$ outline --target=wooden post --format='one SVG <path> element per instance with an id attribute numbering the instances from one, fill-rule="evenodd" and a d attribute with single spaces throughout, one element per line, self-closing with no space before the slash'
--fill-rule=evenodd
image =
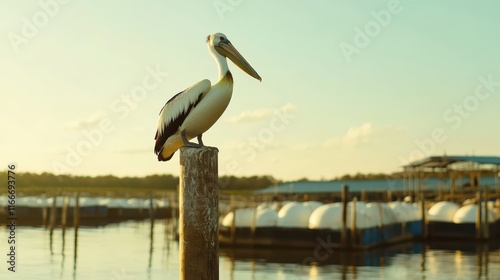
<path id="1" fill-rule="evenodd" d="M 404 198 L 406 195 L 406 179 L 405 172 L 406 174 L 406 169 L 404 169 L 403 176 L 403 190 L 402 192 Z"/>
<path id="2" fill-rule="evenodd" d="M 75 229 L 75 235 L 76 237 L 76 233 L 78 226 L 79 228 L 79 193 L 78 191 L 75 195 L 75 203 L 73 211 L 73 225 Z"/>
<path id="3" fill-rule="evenodd" d="M 51 208 L 50 213 L 49 223 L 50 225 L 50 231 L 51 235 L 55 227 L 56 213 L 56 206 L 57 196 L 54 196 L 53 199 Z"/>
<path id="4" fill-rule="evenodd" d="M 438 190 L 437 199 L 438 201 L 442 201 L 443 199 L 443 186 L 441 185 L 441 181 L 439 177 L 438 182 L 438 187 L 437 185 Z"/>
<path id="5" fill-rule="evenodd" d="M 152 193 L 150 192 L 148 193 L 149 203 L 149 217 L 152 221 L 154 218 L 154 213 L 153 200 Z"/>
<path id="6" fill-rule="evenodd" d="M 483 226 L 483 236 L 485 239 L 489 239 L 489 228 L 490 226 L 488 218 L 489 214 L 488 206 L 489 194 L 488 186 L 485 186 L 484 189 L 483 203 L 484 203 L 484 209 L 483 217 L 484 215 Z M 482 204 L 481 207 L 483 207 Z"/>
<path id="7" fill-rule="evenodd" d="M 385 242 L 384 226 L 383 215 L 382 202 L 378 202 L 377 204 L 379 217 L 379 222 L 378 229 L 379 227 L 380 244 L 386 243 Z"/>
<path id="8" fill-rule="evenodd" d="M 48 217 L 48 215 L 49 217 L 48 212 L 46 204 L 45 203 L 42 209 L 42 223 L 44 227 L 47 227 L 49 221 Z M 42 198 L 45 198 L 45 195 L 43 195 Z"/>
<path id="9" fill-rule="evenodd" d="M 56 206 L 56 196 L 55 196 L 51 199 L 53 199 L 52 204 L 50 211 L 49 221 L 50 235 L 50 239 L 49 246 L 51 254 L 53 254 L 53 231 L 55 227 Z"/>
<path id="10" fill-rule="evenodd" d="M 367 197 L 367 195 L 366 190 L 362 190 L 361 193 L 361 201 L 366 202 L 368 202 Z"/>
<path id="11" fill-rule="evenodd" d="M 454 192 L 456 185 L 456 176 L 454 174 L 450 174 L 451 185 L 450 188 L 450 195 L 454 196 Z"/>
<path id="12" fill-rule="evenodd" d="M 253 208 L 252 223 L 250 228 L 251 230 L 251 240 L 252 238 L 252 241 L 255 236 L 256 227 L 257 215 L 257 207 L 255 206 L 251 207 Z"/>
<path id="13" fill-rule="evenodd" d="M 194 148 L 188 147 L 182 147 L 180 150 L 180 185 L 179 198 L 180 220 L 180 235 L 179 239 L 180 249 L 180 280 L 187 280 L 195 279 L 206 280 L 214 280 L 219 279 L 218 243 L 218 188 L 217 184 L 218 178 L 218 164 L 217 159 L 218 149 L 211 147 Z"/>
<path id="14" fill-rule="evenodd" d="M 347 214 L 348 194 L 348 186 L 346 185 L 342 185 L 341 195 L 342 205 L 342 221 L 341 242 L 341 246 L 343 247 L 347 247 Z"/>
<path id="15" fill-rule="evenodd" d="M 76 271 L 77 259 L 78 238 L 79 218 L 79 192 L 76 192 L 75 197 L 75 202 L 73 210 L 73 216 L 74 236 L 74 263 L 73 270 Z"/>
<path id="16" fill-rule="evenodd" d="M 477 202 L 476 209 L 476 239 L 482 239 L 483 235 L 482 234 L 482 206 L 481 208 L 482 201 L 482 197 L 481 192 L 479 189 L 476 193 L 476 198 Z"/>
<path id="17" fill-rule="evenodd" d="M 351 203 L 351 246 L 356 246 L 357 244 L 357 231 L 356 220 L 357 216 L 356 211 L 357 197 L 354 197 Z M 361 244 L 364 245 L 366 244 Z"/>
<path id="18" fill-rule="evenodd" d="M 425 198 L 425 197 L 422 193 L 419 203 L 420 203 L 421 217 L 422 235 L 422 237 L 425 241 L 428 237 L 428 231 L 426 215 Z"/>
<path id="19" fill-rule="evenodd" d="M 42 223 L 44 227 L 47 227 L 48 217 L 47 219 L 48 215 L 48 210 L 46 206 L 44 206 L 42 210 Z"/>
<path id="20" fill-rule="evenodd" d="M 63 201 L 63 205 L 61 215 L 61 225 L 64 232 L 67 222 L 67 211 L 69 202 L 69 198 L 66 196 L 65 196 Z"/>
<path id="21" fill-rule="evenodd" d="M 234 243 L 236 240 L 236 229 L 235 225 L 236 217 L 236 210 L 237 210 L 235 206 L 235 198 L 233 194 L 231 194 L 230 197 L 230 214 L 232 211 L 233 216 L 232 217 L 230 231 L 230 238 L 232 243 Z"/>

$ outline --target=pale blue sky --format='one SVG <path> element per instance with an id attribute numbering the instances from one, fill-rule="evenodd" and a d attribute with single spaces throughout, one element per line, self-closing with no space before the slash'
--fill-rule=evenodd
<path id="1" fill-rule="evenodd" d="M 216 80 L 217 66 L 208 52 L 205 39 L 209 33 L 223 32 L 264 79 L 260 83 L 229 63 L 236 80 L 231 104 L 216 125 L 204 135 L 204 143 L 219 148 L 219 173 L 240 176 L 269 174 L 283 180 L 333 178 L 347 173 L 396 171 L 407 159 L 437 154 L 499 155 L 500 64 L 498 2 L 441 1 L 432 3 L 421 1 L 226 1 L 90 1 L 72 0 L 12 1 L 0 0 L 0 91 L 2 95 L 0 152 L 2 164 L 18 162 L 20 171 L 41 172 L 46 171 L 90 175 L 140 176 L 157 173 L 179 173 L 178 152 L 170 162 L 157 162 L 153 149 L 159 110 L 172 95 L 202 79 Z M 155 86 L 134 100 L 131 93 L 142 85 L 144 79 Z M 357 51 L 349 55 L 345 51 L 345 46 Z M 155 80 L 149 73 L 160 71 Z"/>

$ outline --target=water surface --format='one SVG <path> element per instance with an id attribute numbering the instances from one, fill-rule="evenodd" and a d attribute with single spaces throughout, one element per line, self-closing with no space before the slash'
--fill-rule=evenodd
<path id="1" fill-rule="evenodd" d="M 54 230 L 52 237 L 48 229 L 40 227 L 18 227 L 16 232 L 17 244 L 17 254 L 16 273 L 7 271 L 7 243 L 8 231 L 3 225 L 0 231 L 0 279 L 109 279 L 113 280 L 152 279 L 179 279 L 179 272 L 178 244 L 174 237 L 174 225 L 167 220 L 156 220 L 153 224 L 147 221 L 130 221 L 98 227 L 82 227 L 78 229 L 76 239 L 74 230 L 70 228 L 64 232 L 59 228 Z M 500 279 L 500 250 L 495 245 L 478 245 L 471 243 L 436 245 L 424 245 L 416 243 L 399 245 L 389 249 L 371 251 L 367 253 L 343 253 L 321 250 L 321 254 L 315 254 L 314 250 L 267 250 L 233 249 L 221 248 L 220 253 L 220 279 L 338 279 Z M 311 264 L 310 259 L 318 260 Z M 460 244 L 461 250 L 455 250 Z"/>

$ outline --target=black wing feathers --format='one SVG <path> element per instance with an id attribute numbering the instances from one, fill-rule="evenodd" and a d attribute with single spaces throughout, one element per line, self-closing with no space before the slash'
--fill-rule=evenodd
<path id="1" fill-rule="evenodd" d="M 170 122 L 164 124 L 163 132 L 159 136 L 158 129 L 155 136 L 156 141 L 154 150 L 157 155 L 159 160 L 169 160 L 171 157 L 167 159 L 160 159 L 163 146 L 169 137 L 175 134 L 186 118 L 191 110 L 198 105 L 201 100 L 203 96 L 203 92 L 200 92 L 196 101 L 191 104 Z M 185 91 L 181 91 L 170 99 L 163 108 L 164 109 L 167 104 L 174 101 L 177 96 L 178 96 Z M 161 115 L 161 110 L 160 113 Z"/>

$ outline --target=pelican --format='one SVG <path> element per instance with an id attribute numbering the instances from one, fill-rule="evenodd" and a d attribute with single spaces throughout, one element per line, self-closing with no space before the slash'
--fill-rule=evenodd
<path id="1" fill-rule="evenodd" d="M 258 80 L 262 81 L 261 77 L 234 47 L 225 35 L 221 33 L 214 33 L 207 37 L 208 49 L 218 65 L 219 73 L 218 82 L 212 85 L 210 81 L 206 79 L 199 82 L 175 95 L 167 102 L 161 110 L 158 126 L 155 137 L 156 142 L 154 149 L 159 161 L 166 161 L 170 160 L 175 152 L 182 146 L 199 147 L 204 146 L 202 139 L 202 134 L 208 130 L 219 118 L 223 114 L 229 103 L 232 95 L 233 87 L 233 78 L 231 73 L 228 68 L 228 64 L 226 58 L 228 58 L 241 69 L 248 74 Z M 199 143 L 189 142 L 188 141 L 196 137 Z"/>

